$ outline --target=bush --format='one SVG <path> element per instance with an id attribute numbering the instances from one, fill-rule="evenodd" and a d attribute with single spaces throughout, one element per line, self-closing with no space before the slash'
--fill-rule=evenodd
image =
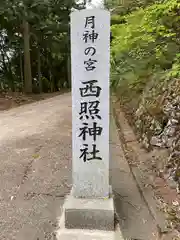
<path id="1" fill-rule="evenodd" d="M 154 73 L 161 71 L 165 71 L 173 67 L 172 74 L 178 74 L 180 69 L 178 63 L 180 58 L 178 54 L 180 51 L 180 33 L 178 29 L 180 25 L 180 3 L 176 0 L 165 0 L 160 3 L 156 3 L 151 6 L 144 8 L 146 9 L 141 8 L 124 17 L 126 23 L 122 24 L 116 24 L 112 26 L 113 39 L 111 52 L 112 72 L 112 86 L 116 88 L 121 86 L 129 88 L 138 93 L 142 91 L 148 80 Z"/>

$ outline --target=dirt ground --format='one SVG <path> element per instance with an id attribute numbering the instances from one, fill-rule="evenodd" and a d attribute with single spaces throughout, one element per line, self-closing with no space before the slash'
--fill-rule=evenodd
<path id="1" fill-rule="evenodd" d="M 14 108 L 0 113 L 0 206 L 0 240 L 56 240 L 54 231 L 56 227 L 56 220 L 60 214 L 65 195 L 70 191 L 71 185 L 71 99 L 70 94 L 64 94 L 55 97 Z"/>
<path id="2" fill-rule="evenodd" d="M 53 93 L 49 93 L 33 94 L 25 94 L 18 92 L 11 93 L 13 92 L 11 92 L 2 94 L 1 92 L 0 96 L 0 111 L 8 110 L 12 108 L 20 106 L 26 104 L 32 103 L 34 102 L 43 100 L 54 97 L 67 92 L 67 90 L 62 91 Z"/>

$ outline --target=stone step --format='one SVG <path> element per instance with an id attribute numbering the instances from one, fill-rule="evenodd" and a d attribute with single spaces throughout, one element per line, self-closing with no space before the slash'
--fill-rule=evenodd
<path id="1" fill-rule="evenodd" d="M 124 240 L 124 238 L 122 236 L 120 231 L 112 232 L 106 231 L 102 231 L 92 230 L 94 231 L 78 229 L 74 230 L 70 229 L 61 229 L 63 230 L 59 230 L 57 234 L 57 240 Z"/>

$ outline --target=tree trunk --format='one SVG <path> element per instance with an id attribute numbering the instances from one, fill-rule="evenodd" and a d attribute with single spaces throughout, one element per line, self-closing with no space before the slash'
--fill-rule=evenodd
<path id="1" fill-rule="evenodd" d="M 51 89 L 50 88 L 51 93 L 54 92 L 54 81 L 52 77 L 51 70 L 49 70 L 49 75 L 50 83 L 50 87 Z"/>
<path id="2" fill-rule="evenodd" d="M 23 74 L 23 63 L 22 54 L 21 49 L 19 55 L 20 53 L 20 74 L 21 80 L 22 86 L 24 81 Z"/>
<path id="3" fill-rule="evenodd" d="M 38 60 L 37 58 L 38 62 L 38 76 L 39 90 L 40 94 L 42 91 L 42 85 L 41 70 L 41 63 L 40 52 L 39 45 L 37 51 L 38 57 L 37 55 Z"/>
<path id="4" fill-rule="evenodd" d="M 8 76 L 9 74 L 10 87 L 12 92 L 15 92 L 15 90 L 14 77 L 12 72 L 11 63 L 9 66 L 9 72 Z"/>
<path id="5" fill-rule="evenodd" d="M 70 54 L 68 54 L 67 61 L 67 73 L 68 77 L 67 75 L 68 84 L 68 88 L 71 88 L 71 61 Z"/>
<path id="6" fill-rule="evenodd" d="M 31 67 L 30 52 L 30 48 L 29 37 L 30 39 L 29 30 L 29 25 L 27 21 L 25 20 L 23 21 L 24 33 L 24 91 L 27 93 L 32 93 L 32 78 Z"/>

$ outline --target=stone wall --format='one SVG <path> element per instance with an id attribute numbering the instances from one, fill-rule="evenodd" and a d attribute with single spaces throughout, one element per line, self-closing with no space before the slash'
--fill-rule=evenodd
<path id="1" fill-rule="evenodd" d="M 167 164 L 163 170 L 167 178 L 171 179 L 177 183 L 177 191 L 180 192 L 180 79 L 172 79 L 167 81 L 158 81 L 160 82 L 153 85 L 151 81 L 151 86 L 147 86 L 147 88 L 144 92 L 135 115 L 135 125 L 141 136 L 141 140 L 146 149 L 150 150 L 155 147 L 156 148 L 166 148 L 169 153 L 169 159 L 167 159 Z"/>

